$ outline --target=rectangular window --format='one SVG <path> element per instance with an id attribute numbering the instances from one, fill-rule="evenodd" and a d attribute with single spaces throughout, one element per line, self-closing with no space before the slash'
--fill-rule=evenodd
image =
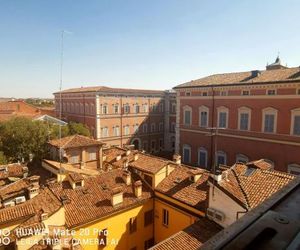
<path id="1" fill-rule="evenodd" d="M 105 127 L 101 129 L 102 131 L 102 136 L 104 137 L 108 137 L 108 129 L 109 128 Z"/>
<path id="2" fill-rule="evenodd" d="M 96 160 L 97 157 L 96 152 L 89 152 L 89 160 L 91 161 Z"/>
<path id="3" fill-rule="evenodd" d="M 185 95 L 187 96 L 191 96 L 191 92 L 186 92 Z"/>
<path id="4" fill-rule="evenodd" d="M 248 90 L 243 90 L 242 93 L 243 96 L 247 96 L 250 95 L 250 91 Z"/>
<path id="5" fill-rule="evenodd" d="M 172 104 L 172 113 L 176 113 L 176 104 Z"/>
<path id="6" fill-rule="evenodd" d="M 148 124 L 144 123 L 146 124 L 143 124 L 143 133 L 147 133 L 148 129 Z"/>
<path id="7" fill-rule="evenodd" d="M 240 130 L 248 130 L 249 128 L 248 129 L 249 118 L 249 114 L 247 113 L 241 113 L 240 116 Z"/>
<path id="8" fill-rule="evenodd" d="M 154 151 L 156 148 L 156 143 L 157 142 L 153 141 L 151 143 L 151 149 Z"/>
<path id="9" fill-rule="evenodd" d="M 271 133 L 275 132 L 274 131 L 275 114 L 274 116 L 274 114 L 266 114 L 265 117 L 264 132 Z"/>
<path id="10" fill-rule="evenodd" d="M 173 122 L 171 124 L 171 132 L 175 132 L 176 124 L 177 123 Z"/>
<path id="11" fill-rule="evenodd" d="M 129 135 L 130 133 L 130 129 L 128 125 L 124 127 L 124 135 Z"/>
<path id="12" fill-rule="evenodd" d="M 227 91 L 221 91 L 220 94 L 222 96 L 227 96 Z"/>
<path id="13" fill-rule="evenodd" d="M 163 122 L 159 123 L 159 132 L 162 132 L 163 130 L 163 123 L 161 123 Z"/>
<path id="14" fill-rule="evenodd" d="M 114 132 L 114 136 L 119 136 L 120 132 L 119 126 L 117 126 L 113 128 Z"/>
<path id="15" fill-rule="evenodd" d="M 162 149 L 163 149 L 163 139 L 159 139 L 159 148 Z"/>
<path id="16" fill-rule="evenodd" d="M 140 109 L 139 105 L 135 105 L 135 113 L 140 113 Z"/>
<path id="17" fill-rule="evenodd" d="M 114 107 L 114 112 L 115 114 L 119 113 L 119 105 L 116 104 Z"/>
<path id="18" fill-rule="evenodd" d="M 199 158 L 198 162 L 199 166 L 203 167 L 207 167 L 207 155 L 206 151 L 202 150 L 199 150 Z"/>
<path id="19" fill-rule="evenodd" d="M 130 107 L 127 103 L 125 106 L 124 104 L 124 113 L 128 114 L 129 112 L 130 114 Z"/>
<path id="20" fill-rule="evenodd" d="M 144 113 L 148 112 L 148 106 L 149 105 L 145 104 L 143 106 L 143 111 Z"/>
<path id="21" fill-rule="evenodd" d="M 144 249 L 146 250 L 152 247 L 153 245 L 154 247 L 154 238 L 152 238 L 150 239 L 145 241 L 144 244 Z"/>
<path id="22" fill-rule="evenodd" d="M 103 105 L 102 108 L 102 114 L 107 114 L 108 113 L 108 109 L 107 105 Z"/>
<path id="23" fill-rule="evenodd" d="M 294 121 L 293 134 L 296 135 L 300 135 L 300 116 L 294 116 Z"/>
<path id="24" fill-rule="evenodd" d="M 184 124 L 186 125 L 190 125 L 191 123 L 191 111 L 189 110 L 185 110 L 184 113 Z"/>
<path id="25" fill-rule="evenodd" d="M 300 89 L 297 89 L 297 94 L 300 95 Z"/>
<path id="26" fill-rule="evenodd" d="M 153 210 L 150 210 L 144 213 L 144 227 L 145 227 L 153 223 L 153 216 L 154 218 L 153 214 L 154 214 Z"/>
<path id="27" fill-rule="evenodd" d="M 77 155 L 73 155 L 75 156 L 71 156 L 71 163 L 74 164 L 79 163 L 79 156 Z"/>
<path id="28" fill-rule="evenodd" d="M 169 224 L 169 211 L 165 209 L 162 210 L 163 214 L 162 221 L 163 225 L 168 226 Z"/>
<path id="29" fill-rule="evenodd" d="M 227 113 L 225 112 L 220 112 L 219 115 L 219 128 L 226 128 L 227 126 Z"/>
<path id="30" fill-rule="evenodd" d="M 272 89 L 273 90 L 269 89 L 271 90 L 267 90 L 267 95 L 276 95 L 276 90 Z"/>
<path id="31" fill-rule="evenodd" d="M 203 92 L 202 95 L 203 96 L 208 96 L 208 93 L 207 92 Z"/>
<path id="32" fill-rule="evenodd" d="M 132 217 L 134 218 L 130 218 L 129 225 L 130 233 L 133 233 L 137 231 L 137 217 Z"/>
<path id="33" fill-rule="evenodd" d="M 207 127 L 208 121 L 208 113 L 207 111 L 203 111 L 201 112 L 200 113 L 200 127 Z"/>
<path id="34" fill-rule="evenodd" d="M 183 160 L 185 163 L 189 163 L 190 161 L 190 148 L 184 148 L 183 151 Z"/>

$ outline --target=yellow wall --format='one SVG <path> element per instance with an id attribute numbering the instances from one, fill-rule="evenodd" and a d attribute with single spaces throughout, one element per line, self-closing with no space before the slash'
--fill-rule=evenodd
<path id="1" fill-rule="evenodd" d="M 197 217 L 191 215 L 181 210 L 162 201 L 157 198 L 155 198 L 155 214 L 154 218 L 155 224 L 155 242 L 156 244 L 165 239 L 185 228 L 194 223 L 197 219 Z M 163 225 L 163 209 L 165 209 L 169 211 L 169 225 L 167 226 Z"/>
<path id="2" fill-rule="evenodd" d="M 82 247 L 87 250 L 98 249 L 98 247 L 95 243 L 93 244 L 84 244 L 84 240 L 92 241 L 93 240 L 98 239 L 97 229 L 99 231 L 104 229 L 108 229 L 108 245 L 102 249 L 118 249 L 123 250 L 130 249 L 137 246 L 137 249 L 144 249 L 144 242 L 149 239 L 153 238 L 153 224 L 144 227 L 144 213 L 149 210 L 153 209 L 153 201 L 151 198 L 147 203 L 122 213 L 94 223 L 87 225 L 83 225 L 76 229 L 76 236 L 73 237 L 77 239 L 81 242 Z M 131 234 L 130 235 L 129 228 L 129 220 L 133 217 L 137 217 L 137 231 Z"/>

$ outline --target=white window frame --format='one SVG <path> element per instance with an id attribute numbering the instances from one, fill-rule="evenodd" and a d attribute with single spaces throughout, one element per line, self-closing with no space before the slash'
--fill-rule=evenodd
<path id="1" fill-rule="evenodd" d="M 238 108 L 238 130 L 246 131 L 250 131 L 251 129 L 251 109 L 247 107 L 242 107 Z M 241 129 L 241 115 L 243 114 L 248 114 L 248 126 L 247 130 Z"/>
<path id="2" fill-rule="evenodd" d="M 113 127 L 113 132 L 114 136 L 120 136 L 120 127 L 117 125 Z"/>
<path id="3" fill-rule="evenodd" d="M 102 109 L 100 110 L 102 110 L 102 114 L 108 114 L 108 105 L 106 103 L 102 105 Z M 104 113 L 105 108 L 106 106 L 106 110 Z"/>
<path id="4" fill-rule="evenodd" d="M 278 110 L 271 107 L 268 107 L 262 110 L 262 132 L 264 133 L 268 133 L 272 134 L 277 132 L 277 120 Z M 273 132 L 265 132 L 265 115 L 274 115 L 274 127 Z"/>
<path id="5" fill-rule="evenodd" d="M 208 127 L 209 121 L 209 108 L 207 106 L 203 106 L 203 105 L 199 107 L 199 127 L 205 128 Z M 205 126 L 202 126 L 201 121 L 202 117 L 201 113 L 203 112 L 207 112 L 207 118 Z"/>
<path id="6" fill-rule="evenodd" d="M 223 151 L 220 150 L 216 152 L 216 161 L 217 167 L 219 165 L 218 161 L 218 157 L 221 156 L 225 157 L 224 158 L 224 165 L 228 164 L 227 163 L 227 154 Z"/>
<path id="7" fill-rule="evenodd" d="M 115 103 L 113 109 L 114 107 L 114 114 L 119 114 L 120 110 L 118 102 L 116 105 Z"/>
<path id="8" fill-rule="evenodd" d="M 237 164 L 239 162 L 245 163 L 244 162 L 246 163 L 249 162 L 249 158 L 247 156 L 243 154 L 237 154 L 236 156 L 236 160 Z"/>
<path id="9" fill-rule="evenodd" d="M 295 117 L 296 116 L 300 116 L 300 108 L 296 108 L 296 109 L 291 110 L 291 121 L 290 134 L 294 136 L 300 136 L 300 135 L 294 134 Z"/>
<path id="10" fill-rule="evenodd" d="M 207 163 L 208 161 L 207 156 L 208 158 L 208 153 L 206 149 L 204 147 L 200 147 L 198 150 L 198 165 L 201 166 L 200 163 L 200 153 L 204 153 L 205 155 L 205 166 L 203 166 L 207 168 Z"/>
<path id="11" fill-rule="evenodd" d="M 299 173 L 299 174 L 296 174 L 300 176 L 300 169 L 300 165 L 295 163 L 292 164 L 289 164 L 288 167 L 288 173 L 293 174 L 292 172 L 296 172 Z"/>
<path id="12" fill-rule="evenodd" d="M 124 128 L 124 135 L 127 135 L 125 136 L 130 135 L 130 126 L 129 125 L 125 125 Z"/>
<path id="13" fill-rule="evenodd" d="M 109 132 L 108 127 L 102 127 L 101 129 L 101 133 L 102 137 L 108 137 L 109 136 Z M 103 132 L 106 131 L 106 133 Z"/>
<path id="14" fill-rule="evenodd" d="M 184 162 L 185 163 L 191 163 L 191 146 L 186 144 L 184 144 L 182 148 L 182 157 L 183 155 L 182 159 Z M 185 157 L 184 153 L 185 149 L 188 149 L 189 151 L 189 161 L 187 162 L 184 161 Z"/>
<path id="15" fill-rule="evenodd" d="M 141 113 L 140 112 L 140 107 L 138 103 L 137 102 L 134 106 L 135 112 L 137 114 Z"/>
<path id="16" fill-rule="evenodd" d="M 89 161 L 92 161 L 97 160 L 97 155 L 96 151 L 90 151 L 92 152 L 88 152 L 89 156 Z"/>
<path id="17" fill-rule="evenodd" d="M 148 112 L 148 104 L 143 104 L 143 112 L 146 113 Z"/>
<path id="18" fill-rule="evenodd" d="M 217 122 L 217 127 L 219 128 L 223 128 L 227 129 L 228 128 L 229 114 L 229 109 L 224 106 L 221 106 L 217 108 L 217 113 L 218 117 Z M 219 126 L 220 122 L 220 114 L 222 113 L 226 113 L 226 123 L 225 127 L 221 127 Z"/>
<path id="19" fill-rule="evenodd" d="M 192 124 L 192 107 L 188 106 L 184 106 L 183 109 L 183 124 L 186 126 L 191 126 Z M 186 118 L 185 116 L 185 112 L 188 111 L 190 112 L 190 123 L 188 124 L 186 123 L 185 118 Z"/>
<path id="20" fill-rule="evenodd" d="M 130 106 L 127 102 L 125 105 L 124 103 L 124 112 L 125 114 L 129 114 L 130 112 Z"/>

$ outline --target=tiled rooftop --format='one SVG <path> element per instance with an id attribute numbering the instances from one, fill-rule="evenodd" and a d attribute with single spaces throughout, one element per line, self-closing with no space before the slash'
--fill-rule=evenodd
<path id="1" fill-rule="evenodd" d="M 273 170 L 268 170 L 252 167 L 248 167 L 243 164 L 237 163 L 232 167 L 228 170 L 222 173 L 222 180 L 215 185 L 219 186 L 223 190 L 234 198 L 244 207 L 248 209 L 252 209 L 268 198 L 273 194 L 278 191 L 286 185 L 296 177 L 290 174 L 277 171 Z"/>
<path id="2" fill-rule="evenodd" d="M 24 173 L 29 170 L 27 168 L 25 165 L 17 163 L 13 163 L 13 164 L 4 165 L 0 165 L 0 180 L 3 179 L 5 179 L 9 177 L 13 177 L 22 178 Z"/>
<path id="3" fill-rule="evenodd" d="M 221 227 L 212 221 L 205 218 L 200 218 L 199 220 L 190 226 L 179 232 L 175 234 L 151 248 L 151 250 L 195 250 L 202 246 L 201 245 L 223 229 Z"/>
<path id="4" fill-rule="evenodd" d="M 96 177 L 90 177 L 85 179 L 84 187 L 77 188 L 73 190 L 68 182 L 50 184 L 49 187 L 55 194 L 59 198 L 63 197 L 69 201 L 64 204 L 66 220 L 66 224 L 69 229 L 89 222 L 95 219 L 99 219 L 110 214 L 142 203 L 151 197 L 152 197 L 152 191 L 145 184 L 143 187 L 142 197 L 136 198 L 134 194 L 133 184 L 128 186 L 124 183 L 122 176 L 124 171 L 120 169 L 116 169 Z M 123 203 L 115 207 L 111 205 L 112 191 L 115 188 L 120 188 L 123 193 Z M 139 178 L 133 174 L 132 177 L 132 184 Z"/>
<path id="5" fill-rule="evenodd" d="M 24 203 L 16 206 L 0 209 L 0 224 L 9 223 L 9 222 L 28 218 L 34 215 L 35 214 L 35 210 L 32 204 L 28 203 Z"/>
<path id="6" fill-rule="evenodd" d="M 155 90 L 136 89 L 114 88 L 112 88 L 104 86 L 95 86 L 93 87 L 88 87 L 74 88 L 63 90 L 62 93 L 74 93 L 91 92 L 95 92 L 114 93 L 120 93 L 139 94 L 163 94 L 164 92 L 165 91 Z M 59 92 L 58 92 L 54 94 L 61 93 Z"/>
<path id="7" fill-rule="evenodd" d="M 229 73 L 216 74 L 205 77 L 185 83 L 179 85 L 174 88 L 180 88 L 189 87 L 204 86 L 219 85 L 242 84 L 265 83 L 288 81 L 286 82 L 300 81 L 300 67 L 293 67 L 295 68 L 290 68 L 270 70 L 264 70 L 260 72 L 257 76 L 253 76 L 253 71 Z"/>
<path id="8" fill-rule="evenodd" d="M 204 211 L 206 207 L 206 204 L 208 196 L 208 192 L 209 188 L 208 189 L 207 181 L 209 177 L 209 173 L 203 169 L 201 175 L 199 179 L 195 183 L 190 180 L 190 177 L 196 169 L 188 166 L 182 165 L 176 165 L 176 167 L 174 163 L 175 169 L 163 180 L 158 185 L 155 190 L 191 206 L 202 211 Z"/>
<path id="9" fill-rule="evenodd" d="M 103 145 L 103 143 L 101 142 L 85 136 L 79 135 L 71 135 L 73 136 L 68 136 L 60 139 L 56 139 L 49 141 L 49 144 L 55 147 L 60 147 L 64 149 L 80 147 L 92 146 L 97 145 Z"/>

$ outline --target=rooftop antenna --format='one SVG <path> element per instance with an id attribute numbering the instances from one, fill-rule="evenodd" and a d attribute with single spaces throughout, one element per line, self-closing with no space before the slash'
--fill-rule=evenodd
<path id="1" fill-rule="evenodd" d="M 63 68 L 64 50 L 64 34 L 72 34 L 72 32 L 66 30 L 62 30 L 61 33 L 61 45 L 60 64 L 60 76 L 59 95 L 59 119 L 62 120 L 62 94 L 63 76 Z M 60 142 L 59 149 L 59 156 L 60 168 L 61 170 L 62 160 L 62 147 L 61 143 L 62 135 L 62 124 L 59 124 L 59 138 Z"/>

